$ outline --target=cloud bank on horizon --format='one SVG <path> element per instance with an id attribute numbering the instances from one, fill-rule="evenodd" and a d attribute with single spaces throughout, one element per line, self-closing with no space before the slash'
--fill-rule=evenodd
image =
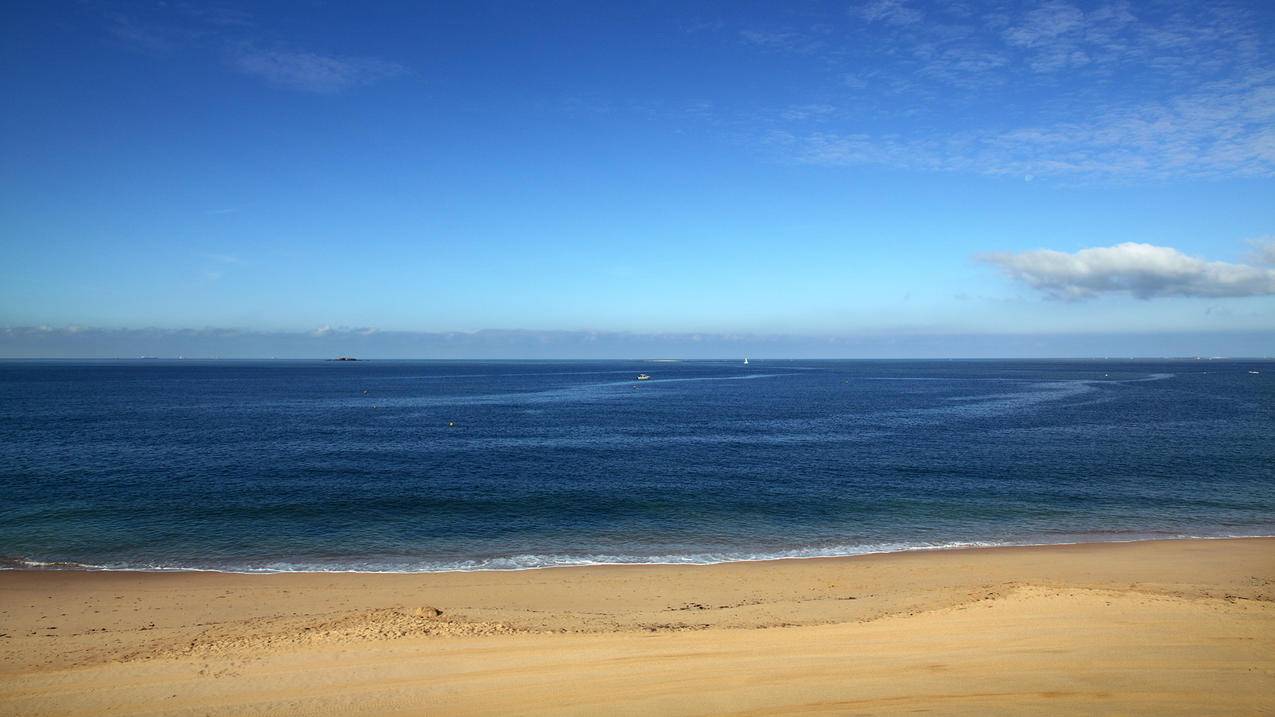
<path id="1" fill-rule="evenodd" d="M 1208 331 L 1093 333 L 871 333 L 816 336 L 795 334 L 711 333 L 640 333 L 636 332 L 492 330 L 468 332 L 389 331 L 366 327 L 322 327 L 309 331 L 271 331 L 225 328 L 181 329 L 149 328 L 137 329 L 32 326 L 0 328 L 0 358 L 330 358 L 344 355 L 367 359 L 727 359 L 808 359 L 1154 357 L 1226 356 L 1261 357 L 1275 353 L 1275 331 Z"/>

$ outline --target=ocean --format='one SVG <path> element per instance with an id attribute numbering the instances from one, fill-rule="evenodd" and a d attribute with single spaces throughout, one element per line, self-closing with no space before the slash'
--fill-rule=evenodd
<path id="1" fill-rule="evenodd" d="M 1275 362 L 1238 360 L 725 361 L 0 361 L 0 558 L 4 566 L 263 571 L 425 571 L 526 568 L 597 563 L 701 563 L 955 547 L 1212 536 L 1275 535 Z"/>

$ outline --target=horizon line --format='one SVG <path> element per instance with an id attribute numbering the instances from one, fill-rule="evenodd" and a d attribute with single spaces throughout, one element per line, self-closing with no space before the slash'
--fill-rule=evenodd
<path id="1" fill-rule="evenodd" d="M 688 358 L 664 356 L 630 357 L 596 357 L 574 356 L 550 357 L 408 357 L 276 356 L 189 356 L 183 355 L 161 356 L 140 355 L 100 357 L 90 356 L 0 356 L 0 361 L 317 361 L 347 363 L 429 361 L 452 362 L 549 362 L 553 361 L 608 362 L 631 361 L 668 362 L 701 362 L 740 361 L 741 356 L 698 357 Z M 1275 355 L 1198 356 L 1190 355 L 1160 355 L 1142 354 L 1113 356 L 1075 356 L 1053 355 L 1020 356 L 907 356 L 869 357 L 841 357 L 831 356 L 809 357 L 748 356 L 749 361 L 1028 361 L 1047 360 L 1070 361 L 1120 361 L 1143 360 L 1198 361 L 1275 361 Z"/>

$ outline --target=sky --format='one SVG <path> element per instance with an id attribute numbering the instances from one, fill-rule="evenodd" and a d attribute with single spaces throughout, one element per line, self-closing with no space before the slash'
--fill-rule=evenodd
<path id="1" fill-rule="evenodd" d="M 0 15 L 0 356 L 327 356 L 350 352 L 369 357 L 919 356 L 1275 355 L 1275 2 L 866 0 L 825 3 L 676 2 L 231 3 L 14 0 Z"/>

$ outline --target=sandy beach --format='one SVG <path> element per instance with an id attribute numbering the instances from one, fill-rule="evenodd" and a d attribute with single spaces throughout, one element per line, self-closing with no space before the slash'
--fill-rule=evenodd
<path id="1" fill-rule="evenodd" d="M 420 574 L 245 574 L 12 571 L 0 573 L 0 715 L 489 714 L 669 715 L 886 714 L 925 711 L 941 714 L 1267 714 L 1275 712 L 1275 539 L 1229 539 L 962 550 L 699 566 L 600 566 L 512 572 Z"/>

